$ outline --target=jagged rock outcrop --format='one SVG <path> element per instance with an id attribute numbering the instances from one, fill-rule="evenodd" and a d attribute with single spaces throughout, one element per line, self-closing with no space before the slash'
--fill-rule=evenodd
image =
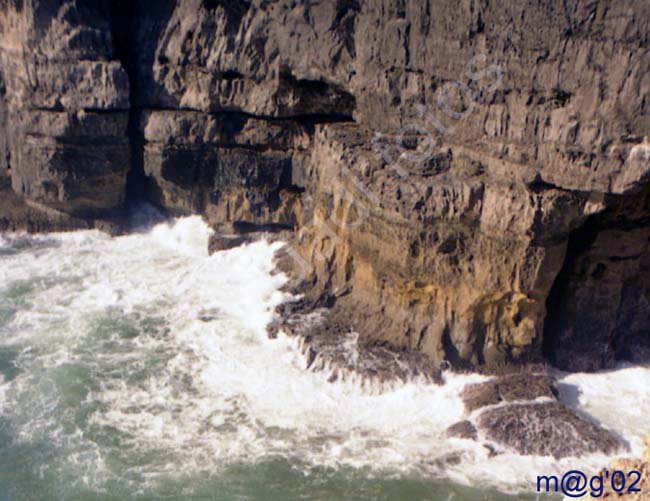
<path id="1" fill-rule="evenodd" d="M 598 369 L 620 358 L 648 360 L 650 332 L 648 261 L 650 144 L 650 5 L 643 0 L 522 2 L 366 0 L 306 1 L 284 0 L 143 0 L 111 2 L 4 0 L 0 24 L 0 166 L 10 166 L 14 190 L 30 201 L 76 215 L 119 211 L 127 193 L 137 193 L 172 214 L 200 212 L 224 234 L 289 228 L 296 231 L 293 269 L 313 303 L 330 296 L 333 322 L 345 317 L 367 346 L 385 344 L 426 354 L 436 366 L 445 359 L 457 366 L 495 366 L 547 357 L 566 369 Z"/>

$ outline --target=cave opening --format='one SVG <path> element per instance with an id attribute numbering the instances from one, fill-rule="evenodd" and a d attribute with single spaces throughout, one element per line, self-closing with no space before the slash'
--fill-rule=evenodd
<path id="1" fill-rule="evenodd" d="M 569 236 L 564 260 L 561 268 L 554 281 L 546 301 L 546 317 L 544 325 L 542 348 L 544 357 L 554 365 L 558 363 L 556 353 L 561 332 L 569 313 L 569 301 L 571 277 L 575 272 L 577 261 L 591 246 L 597 237 L 599 226 L 597 216 L 592 215 L 580 226 L 571 232 Z"/>
<path id="2" fill-rule="evenodd" d="M 650 185 L 633 194 L 619 195 L 610 194 L 605 197 L 605 210 L 591 215 L 569 235 L 564 261 L 547 297 L 542 349 L 544 357 L 555 366 L 564 370 L 586 372 L 614 367 L 619 362 L 647 363 L 650 359 Z"/>

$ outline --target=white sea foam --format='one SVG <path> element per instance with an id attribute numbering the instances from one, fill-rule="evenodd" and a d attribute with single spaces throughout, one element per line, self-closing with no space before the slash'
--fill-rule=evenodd
<path id="1" fill-rule="evenodd" d="M 578 373 L 572 374 L 558 373 L 560 380 L 559 387 L 562 399 L 570 405 L 587 413 L 624 437 L 631 445 L 631 455 L 639 457 L 643 454 L 643 437 L 650 435 L 650 367 L 633 366 L 622 364 L 619 368 L 591 374 Z"/>
<path id="2" fill-rule="evenodd" d="M 220 466 L 281 455 L 311 466 L 359 467 L 381 475 L 408 473 L 447 478 L 466 484 L 494 485 L 504 490 L 530 489 L 537 474 L 559 474 L 571 468 L 595 471 L 611 459 L 595 457 L 557 461 L 551 458 L 524 457 L 505 451 L 493 458 L 479 442 L 446 438 L 446 427 L 467 417 L 458 395 L 465 384 L 485 379 L 480 375 L 447 375 L 444 387 L 414 382 L 377 394 L 353 382 L 328 383 L 326 374 L 307 372 L 296 339 L 280 335 L 276 340 L 268 340 L 265 329 L 277 305 L 287 298 L 279 289 L 286 279 L 282 274 L 272 274 L 273 255 L 279 244 L 260 242 L 207 256 L 209 229 L 197 216 L 155 226 L 152 231 L 113 239 L 92 231 L 28 238 L 56 240 L 57 246 L 37 246 L 2 258 L 0 276 L 2 287 L 23 283 L 24 292 L 11 300 L 21 305 L 11 323 L 0 329 L 0 344 L 24 346 L 18 362 L 22 370 L 12 381 L 0 386 L 0 407 L 11 408 L 25 441 L 46 433 L 68 450 L 68 462 L 85 465 L 85 481 L 99 489 L 110 476 L 137 474 L 152 481 L 162 476 L 214 470 Z M 563 375 L 562 396 L 624 436 L 637 452 L 650 410 L 650 369 L 627 368 L 597 375 Z M 111 447 L 98 445 L 92 435 L 103 430 L 118 432 L 120 454 L 141 454 L 148 460 L 118 473 L 108 467 L 103 457 Z M 81 430 L 70 425 L 70 414 L 83 407 L 91 409 Z M 453 455 L 461 462 L 446 461 Z"/>

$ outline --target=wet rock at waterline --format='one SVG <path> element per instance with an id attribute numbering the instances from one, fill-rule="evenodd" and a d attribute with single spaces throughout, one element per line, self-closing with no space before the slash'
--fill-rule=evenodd
<path id="1" fill-rule="evenodd" d="M 598 425 L 581 417 L 577 413 L 558 402 L 514 404 L 485 409 L 477 418 L 478 429 L 490 440 L 515 450 L 520 454 L 542 456 L 552 456 L 557 459 L 565 457 L 578 457 L 588 454 L 602 453 L 608 455 L 626 450 L 626 445 L 618 436 Z"/>
<path id="2" fill-rule="evenodd" d="M 478 435 L 476 427 L 469 421 L 465 420 L 466 421 L 461 421 L 453 425 L 448 428 L 446 433 L 448 437 L 454 437 L 459 438 L 476 440 L 478 439 Z"/>
<path id="3" fill-rule="evenodd" d="M 401 384 L 412 381 L 421 381 L 439 384 L 443 382 L 441 367 L 423 354 L 414 350 L 398 349 L 384 342 L 372 342 L 362 338 L 355 332 L 350 329 L 349 318 L 336 315 L 335 311 L 326 306 L 337 298 L 320 298 L 315 302 L 303 299 L 282 304 L 276 310 L 278 317 L 266 328 L 270 337 L 276 337 L 279 330 L 299 339 L 300 349 L 305 358 L 306 368 L 313 371 L 326 371 L 330 376 L 330 381 L 354 379 L 377 389 L 394 384 Z"/>
<path id="4" fill-rule="evenodd" d="M 581 416 L 558 400 L 557 380 L 552 376 L 526 372 L 493 378 L 485 382 L 466 385 L 460 395 L 467 412 L 472 413 L 471 420 L 461 421 L 447 429 L 448 436 L 477 440 L 479 433 L 482 438 L 525 455 L 552 456 L 556 458 L 575 457 L 598 453 L 609 454 L 626 450 L 627 446 L 619 437 L 597 424 Z"/>
<path id="5" fill-rule="evenodd" d="M 208 252 L 211 254 L 219 251 L 232 249 L 259 240 L 265 240 L 269 242 L 286 241 L 292 237 L 291 232 L 282 226 L 270 225 L 243 224 L 240 222 L 233 225 L 223 225 L 227 228 L 218 228 L 222 231 L 216 231 L 210 236 L 208 244 Z M 223 231 L 228 229 L 228 232 Z"/>
<path id="6" fill-rule="evenodd" d="M 549 375 L 524 373 L 512 374 L 492 379 L 486 382 L 468 385 L 461 393 L 461 397 L 468 412 L 490 405 L 494 405 L 505 402 L 532 400 L 539 398 L 548 398 L 553 399 L 557 398 L 557 391 L 555 387 L 555 379 Z"/>
<path id="7" fill-rule="evenodd" d="M 252 242 L 254 239 L 247 235 L 230 235 L 214 234 L 210 236 L 208 247 L 208 252 L 211 254 L 218 251 L 227 250 Z"/>

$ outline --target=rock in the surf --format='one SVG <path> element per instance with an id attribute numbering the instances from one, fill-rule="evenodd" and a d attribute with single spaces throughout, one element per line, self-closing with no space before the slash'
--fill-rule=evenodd
<path id="1" fill-rule="evenodd" d="M 522 404 L 513 404 L 486 409 L 478 416 L 477 425 L 489 440 L 513 449 L 525 455 L 552 456 L 557 459 L 567 457 L 579 457 L 586 454 L 611 454 L 628 447 L 621 439 L 601 426 L 581 417 L 574 411 L 558 402 L 537 402 Z"/>
<path id="2" fill-rule="evenodd" d="M 466 409 L 471 412 L 482 407 L 498 404 L 502 402 L 525 401 L 532 400 L 542 397 L 557 399 L 557 391 L 554 385 L 555 381 L 553 377 L 543 374 L 518 373 L 497 377 L 483 383 L 472 384 L 465 387 L 461 395 Z"/>
<path id="3" fill-rule="evenodd" d="M 448 428 L 446 433 L 448 437 L 476 440 L 477 440 L 478 436 L 477 430 L 475 426 L 468 420 L 464 420 L 454 424 Z"/>
<path id="4" fill-rule="evenodd" d="M 255 239 L 248 235 L 234 235 L 212 234 L 209 240 L 208 247 L 209 254 L 212 254 L 219 251 L 232 249 L 251 242 Z"/>

